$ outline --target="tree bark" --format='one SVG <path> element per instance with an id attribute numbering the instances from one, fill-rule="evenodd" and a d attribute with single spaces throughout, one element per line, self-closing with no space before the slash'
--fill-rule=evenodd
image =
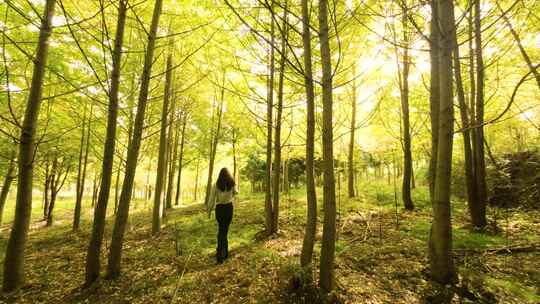
<path id="1" fill-rule="evenodd" d="M 85 286 L 89 286 L 96 281 L 100 273 L 100 256 L 105 224 L 105 220 L 110 191 L 115 150 L 117 117 L 118 113 L 118 102 L 122 49 L 127 7 L 128 0 L 119 0 L 118 16 L 113 53 L 113 64 L 111 76 L 111 85 L 109 95 L 107 126 L 102 165 L 101 185 L 97 202 L 94 212 L 94 218 L 91 236 L 87 252 L 85 271 Z"/>
<path id="2" fill-rule="evenodd" d="M 210 149 L 208 175 L 206 187 L 205 204 L 207 206 L 208 202 L 212 185 L 212 180 L 214 168 L 215 158 L 217 151 L 217 146 L 218 146 L 221 127 L 223 113 L 224 99 L 225 87 L 224 89 L 225 81 L 225 72 L 223 75 L 223 82 L 221 92 L 220 102 L 218 106 L 217 112 L 218 116 L 217 126 L 213 137 L 212 138 Z"/>
<path id="3" fill-rule="evenodd" d="M 161 218 L 165 207 L 163 197 L 164 187 L 166 183 L 167 163 L 167 133 L 169 110 L 170 95 L 172 79 L 172 54 L 169 54 L 166 65 L 166 73 L 165 90 L 162 110 L 161 115 L 161 123 L 159 147 L 154 196 L 152 224 L 152 235 L 155 235 L 161 231 Z"/>
<path id="4" fill-rule="evenodd" d="M 439 118 L 439 103 L 440 97 L 439 66 L 438 62 L 439 58 L 439 34 L 437 27 L 436 20 L 438 20 L 438 0 L 430 0 L 430 2 L 432 13 L 432 20 L 430 23 L 430 61 L 431 65 L 430 72 L 430 107 L 431 129 L 431 151 L 429 167 L 429 188 L 431 201 L 434 201 L 434 191 L 437 162 L 438 140 Z"/>
<path id="5" fill-rule="evenodd" d="M 437 156 L 437 164 L 434 191 L 434 200 L 432 201 L 433 217 L 429 241 L 429 253 L 432 278 L 439 283 L 446 284 L 453 282 L 456 277 L 452 255 L 452 236 L 451 217 L 450 196 L 453 132 L 454 118 L 453 105 L 452 60 L 453 40 L 455 28 L 453 0 L 438 0 L 437 8 L 438 16 L 434 16 L 434 22 L 440 26 L 435 30 L 440 31 L 439 35 L 439 73 L 440 89 L 439 136 Z"/>
<path id="6" fill-rule="evenodd" d="M 483 127 L 484 119 L 484 69 L 481 30 L 481 15 L 480 2 L 475 0 L 474 7 L 474 20 L 475 42 L 476 76 L 476 117 L 475 122 L 477 126 L 474 130 L 476 134 L 474 144 L 473 142 L 475 159 L 475 170 L 477 197 L 478 201 L 476 206 L 478 214 L 477 223 L 474 225 L 481 228 L 488 224 L 485 216 L 487 197 L 486 172 L 485 164 L 484 143 L 484 131 Z"/>
<path id="7" fill-rule="evenodd" d="M 47 154 L 45 157 L 45 178 L 43 194 L 44 198 L 43 213 L 43 217 L 44 221 L 47 217 L 47 214 L 49 206 L 49 195 L 50 175 L 50 170 L 49 157 Z"/>
<path id="8" fill-rule="evenodd" d="M 181 184 L 182 171 L 184 154 L 185 135 L 185 131 L 187 123 L 188 116 L 187 112 L 183 114 L 181 136 L 180 147 L 179 156 L 179 160 L 178 162 L 179 164 L 177 182 L 176 186 L 176 190 L 175 205 L 179 205 L 181 201 L 181 189 L 182 191 Z"/>
<path id="9" fill-rule="evenodd" d="M 356 65 L 354 62 L 352 68 L 353 69 L 352 92 L 351 115 L 351 130 L 349 143 L 348 160 L 348 198 L 355 198 L 355 185 L 354 181 L 355 173 L 355 162 L 354 158 L 355 138 L 356 130 L 357 100 L 356 71 Z"/>
<path id="10" fill-rule="evenodd" d="M 32 202 L 33 171 L 35 144 L 35 134 L 42 96 L 42 91 L 44 76 L 44 71 L 47 64 L 48 46 L 48 41 L 52 31 L 51 22 L 54 12 L 56 0 L 47 0 L 45 4 L 43 16 L 41 16 L 41 23 L 38 43 L 34 59 L 34 66 L 32 80 L 27 101 L 25 113 L 19 141 L 18 172 L 18 181 L 15 211 L 15 216 L 6 250 L 4 262 L 3 289 L 6 292 L 10 292 L 22 286 L 24 279 L 24 264 L 25 248 L 30 221 Z"/>
<path id="11" fill-rule="evenodd" d="M 333 145 L 333 89 L 332 84 L 333 80 L 330 48 L 329 39 L 328 14 L 328 0 L 319 0 L 319 33 L 322 69 L 322 78 L 323 124 L 322 128 L 323 150 L 323 171 L 324 181 L 323 190 L 324 216 L 322 242 L 320 265 L 320 286 L 323 293 L 328 294 L 334 287 L 334 269 L 336 226 L 336 202 L 335 187 Z"/>
<path id="12" fill-rule="evenodd" d="M 82 151 L 82 146 L 84 143 L 84 156 L 79 155 L 79 162 L 77 182 L 77 195 L 74 213 L 73 226 L 72 230 L 76 231 L 79 230 L 80 222 L 80 218 L 85 185 L 89 151 L 90 145 L 90 137 L 91 123 L 93 112 L 93 106 L 90 107 L 90 113 L 86 127 L 86 134 L 85 136 L 84 131 L 85 127 L 83 122 L 83 130 L 81 140 L 81 153 Z M 83 142 L 86 136 L 86 142 Z M 82 159 L 82 166 L 80 163 Z"/>
<path id="13" fill-rule="evenodd" d="M 288 10 L 286 0 L 284 6 L 282 31 L 281 32 L 281 52 L 279 66 L 278 89 L 277 96 L 276 115 L 274 139 L 274 152 L 273 175 L 272 183 L 273 181 L 272 217 L 272 228 L 271 233 L 273 234 L 278 232 L 279 226 L 280 189 L 281 179 L 281 164 L 282 160 L 281 153 L 281 130 L 284 94 L 284 82 L 286 58 L 286 53 L 287 47 L 286 42 L 288 38 L 287 30 L 287 14 Z"/>
<path id="14" fill-rule="evenodd" d="M 0 226 L 2 225 L 2 221 L 3 213 L 9 192 L 12 182 L 15 178 L 14 172 L 15 168 L 15 158 L 16 154 L 15 150 L 12 150 L 10 154 L 10 159 L 7 171 L 4 180 L 3 184 L 2 189 L 0 192 Z"/>
<path id="15" fill-rule="evenodd" d="M 302 26 L 303 30 L 302 34 L 304 53 L 304 82 L 306 90 L 307 117 L 306 140 L 306 186 L 307 208 L 307 217 L 301 255 L 301 265 L 306 268 L 311 267 L 315 237 L 317 220 L 317 205 L 314 172 L 314 148 L 315 126 L 315 103 L 312 64 L 311 33 L 310 28 L 310 21 L 308 7 L 308 0 L 302 0 Z"/>
<path id="16" fill-rule="evenodd" d="M 273 13 L 275 0 L 272 0 L 270 10 L 271 18 L 270 41 L 269 73 L 267 87 L 267 115 L 266 119 L 267 124 L 266 145 L 266 170 L 264 186 L 265 184 L 265 226 L 267 234 L 271 234 L 273 230 L 273 216 L 272 193 L 272 155 L 273 111 L 274 76 L 275 64 L 275 52 L 274 48 L 275 36 L 275 23 Z"/>
<path id="17" fill-rule="evenodd" d="M 403 49 L 403 64 L 401 72 L 402 74 L 400 81 L 401 102 L 403 125 L 403 169 L 402 192 L 402 199 L 406 210 L 414 210 L 414 204 L 411 197 L 412 162 L 412 160 L 410 126 L 409 103 L 409 77 L 410 61 L 409 54 L 408 19 L 408 12 L 406 6 L 403 9 L 403 18 L 402 22 L 403 26 L 403 41 L 405 46 Z"/>
<path id="18" fill-rule="evenodd" d="M 156 0 L 155 3 L 150 30 L 148 36 L 148 41 L 145 58 L 138 102 L 132 137 L 128 149 L 126 165 L 126 171 L 120 197 L 119 206 L 114 225 L 108 261 L 107 277 L 112 279 L 117 278 L 120 274 L 120 266 L 123 240 L 129 213 L 129 209 L 140 148 L 144 123 L 146 105 L 148 98 L 150 80 L 154 56 L 156 38 L 158 26 L 162 8 L 162 0 Z"/>
<path id="19" fill-rule="evenodd" d="M 178 122 L 176 118 L 176 99 L 174 93 L 171 104 L 171 116 L 169 130 L 169 137 L 168 142 L 173 144 L 169 144 L 170 156 L 169 168 L 167 182 L 166 201 L 166 205 L 167 209 L 171 209 L 173 205 L 172 203 L 173 189 L 174 180 L 176 169 L 178 147 L 179 131 L 178 126 Z"/>
<path id="20" fill-rule="evenodd" d="M 459 46 L 456 33 L 454 33 L 453 42 L 453 49 L 454 74 L 456 86 L 456 91 L 458 98 L 461 119 L 463 131 L 462 133 L 463 137 L 465 168 L 466 185 L 467 189 L 467 198 L 468 206 L 473 226 L 476 226 L 482 222 L 482 216 L 477 207 L 479 206 L 476 194 L 476 185 L 473 166 L 473 159 L 471 142 L 469 117 L 468 116 L 468 112 L 462 78 Z"/>

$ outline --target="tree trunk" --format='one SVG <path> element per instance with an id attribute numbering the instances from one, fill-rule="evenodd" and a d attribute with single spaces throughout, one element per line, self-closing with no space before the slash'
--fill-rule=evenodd
<path id="1" fill-rule="evenodd" d="M 15 157 L 16 153 L 13 149 L 10 155 L 10 160 L 3 184 L 2 189 L 0 192 L 0 227 L 2 224 L 2 220 L 4 208 L 6 203 L 9 192 L 12 182 L 15 178 L 14 172 L 15 168 Z"/>
<path id="2" fill-rule="evenodd" d="M 477 125 L 475 129 L 476 136 L 473 144 L 474 148 L 475 162 L 475 174 L 476 180 L 477 200 L 476 210 L 478 213 L 477 223 L 474 225 L 481 228 L 487 224 L 485 213 L 486 211 L 487 193 L 485 160 L 484 149 L 484 130 L 483 126 L 484 120 L 484 67 L 482 49 L 481 24 L 481 15 L 480 2 L 475 0 L 474 7 L 474 20 L 475 42 L 476 73 L 476 117 L 475 122 Z"/>
<path id="3" fill-rule="evenodd" d="M 175 205 L 179 205 L 181 201 L 181 181 L 183 162 L 184 154 L 185 132 L 188 117 L 187 113 L 184 113 L 183 116 L 181 134 L 180 148 L 179 155 L 179 160 L 178 162 L 179 164 L 177 182 L 176 186 L 176 190 Z"/>
<path id="4" fill-rule="evenodd" d="M 270 46 L 269 71 L 267 87 L 267 118 L 266 116 L 267 123 L 266 146 L 266 170 L 264 187 L 265 185 L 265 226 L 267 234 L 271 234 L 273 230 L 273 216 L 272 193 L 272 144 L 273 122 L 273 105 L 275 58 L 274 41 L 275 43 L 275 23 L 273 14 L 274 4 L 275 0 L 271 0 L 270 15 L 271 20 L 270 39 Z"/>
<path id="5" fill-rule="evenodd" d="M 6 292 L 10 292 L 22 286 L 24 279 L 24 262 L 25 250 L 32 206 L 33 169 L 35 145 L 35 134 L 41 101 L 42 101 L 42 91 L 44 75 L 44 71 L 47 64 L 48 46 L 48 41 L 52 31 L 51 22 L 53 17 L 56 0 L 47 0 L 45 4 L 43 17 L 41 15 L 41 22 L 38 45 L 34 57 L 34 65 L 33 74 L 26 106 L 19 142 L 18 171 L 18 181 L 15 211 L 15 216 L 6 250 L 4 262 L 3 289 Z"/>
<path id="6" fill-rule="evenodd" d="M 452 63 L 452 54 L 455 23 L 453 10 L 454 10 L 453 0 L 438 0 L 437 8 L 438 16 L 434 16 L 433 22 L 440 25 L 439 39 L 439 71 L 440 91 L 439 136 L 437 156 L 437 164 L 434 191 L 434 200 L 432 201 L 433 217 L 429 241 L 429 253 L 432 279 L 444 285 L 453 282 L 456 277 L 452 256 L 452 234 L 451 219 L 450 196 L 453 132 L 454 119 L 453 106 Z"/>
<path id="7" fill-rule="evenodd" d="M 85 105 L 83 113 L 83 122 L 81 128 L 81 135 L 79 151 L 78 160 L 77 172 L 76 189 L 76 199 L 74 213 L 73 223 L 72 230 L 75 231 L 79 229 L 81 208 L 82 200 L 81 194 L 82 178 L 83 156 L 86 139 L 86 107 Z"/>
<path id="8" fill-rule="evenodd" d="M 174 178 L 176 170 L 176 166 L 178 149 L 177 150 L 179 135 L 178 122 L 176 118 L 176 94 L 173 94 L 171 105 L 171 117 L 169 125 L 169 135 L 168 142 L 173 144 L 169 144 L 169 165 L 167 182 L 166 199 L 166 205 L 167 209 L 171 209 L 173 205 L 172 202 L 173 190 Z"/>
<path id="9" fill-rule="evenodd" d="M 412 162 L 412 160 L 410 126 L 409 103 L 409 74 L 410 62 L 409 55 L 408 18 L 408 12 L 406 6 L 403 9 L 403 18 L 402 22 L 403 26 L 403 41 L 404 45 L 403 52 L 403 64 L 401 72 L 402 74 L 400 81 L 401 102 L 403 125 L 403 153 L 404 157 L 403 168 L 402 193 L 402 199 L 406 210 L 414 210 L 414 204 L 411 197 Z"/>
<path id="10" fill-rule="evenodd" d="M 122 160 L 120 157 L 118 161 L 118 166 L 116 174 L 115 185 L 114 207 L 114 214 L 118 213 L 117 212 L 119 196 L 119 192 L 120 180 L 122 165 Z"/>
<path id="11" fill-rule="evenodd" d="M 329 42 L 328 13 L 328 0 L 319 0 L 319 34 L 321 55 L 322 73 L 322 78 L 323 124 L 322 128 L 323 150 L 323 167 L 324 181 L 323 190 L 324 216 L 322 242 L 320 264 L 320 286 L 323 293 L 328 294 L 334 287 L 334 269 L 336 226 L 336 205 L 333 146 L 333 95 L 332 86 L 333 78 L 332 73 L 331 54 Z"/>
<path id="12" fill-rule="evenodd" d="M 279 70 L 276 114 L 274 142 L 274 153 L 273 174 L 273 178 L 272 180 L 273 184 L 272 215 L 272 228 L 271 233 L 273 234 L 278 232 L 279 226 L 279 216 L 281 173 L 281 131 L 284 91 L 284 79 L 286 59 L 286 53 L 287 47 L 286 42 L 288 38 L 287 30 L 287 2 L 285 0 L 281 40 L 282 38 L 281 47 L 281 53 L 279 65 Z"/>
<path id="13" fill-rule="evenodd" d="M 121 60 L 123 40 L 126 16 L 127 4 L 128 0 L 119 0 L 118 16 L 113 54 L 113 64 L 111 76 L 111 85 L 109 95 L 107 126 L 102 165 L 101 185 L 97 202 L 94 212 L 94 218 L 91 236 L 87 252 L 85 274 L 85 286 L 89 286 L 96 281 L 100 273 L 100 256 L 105 224 L 105 220 L 110 191 L 115 150 L 117 117 L 118 113 L 118 100 L 120 80 Z"/>
<path id="14" fill-rule="evenodd" d="M 454 74 L 458 99 L 463 131 L 464 156 L 465 164 L 465 173 L 466 181 L 468 206 L 473 226 L 476 226 L 481 223 L 482 216 L 477 207 L 479 206 L 476 194 L 476 185 L 473 166 L 473 159 L 471 143 L 470 128 L 467 105 L 466 103 L 461 72 L 461 68 L 459 46 L 456 34 L 454 32 L 453 43 L 453 49 Z"/>
<path id="15" fill-rule="evenodd" d="M 238 136 L 237 132 L 235 128 L 233 128 L 232 131 L 232 139 L 233 159 L 233 178 L 238 188 L 237 174 L 238 176 L 237 159 L 237 147 L 236 149 L 237 143 L 237 136 Z"/>
<path id="16" fill-rule="evenodd" d="M 196 173 L 195 181 L 194 194 L 194 201 L 197 201 L 198 197 L 199 178 L 200 170 L 200 157 L 197 158 Z"/>
<path id="17" fill-rule="evenodd" d="M 172 79 L 172 54 L 169 54 L 166 65 L 166 73 L 165 90 L 162 110 L 161 115 L 161 123 L 159 147 L 154 198 L 152 224 L 152 235 L 155 235 L 161 231 L 161 218 L 163 214 L 164 201 L 163 198 L 164 187 L 166 183 L 167 163 L 167 133 L 169 110 L 170 95 Z"/>
<path id="18" fill-rule="evenodd" d="M 49 195 L 50 175 L 50 167 L 49 162 L 48 155 L 46 155 L 45 164 L 45 178 L 43 195 L 44 197 L 43 213 L 43 217 L 44 221 L 47 217 L 47 214 L 49 206 Z"/>
<path id="19" fill-rule="evenodd" d="M 134 125 L 132 138 L 128 147 L 126 166 L 126 171 L 120 197 L 119 206 L 114 225 L 108 262 L 107 277 L 112 279 L 117 278 L 120 274 L 120 266 L 123 240 L 129 213 L 129 209 L 138 159 L 144 125 L 144 120 L 152 68 L 153 63 L 157 30 L 162 7 L 162 0 L 156 0 L 153 13 L 150 31 L 148 37 L 148 41 L 144 64 L 136 115 Z"/>
<path id="20" fill-rule="evenodd" d="M 90 109 L 90 113 L 86 127 L 86 135 L 84 133 L 84 122 L 83 125 L 83 130 L 81 140 L 81 153 L 82 151 L 82 145 L 85 144 L 84 152 L 84 156 L 82 156 L 82 169 L 80 164 L 81 160 L 81 155 L 79 155 L 79 165 L 78 170 L 81 171 L 80 174 L 77 179 L 77 195 L 73 223 L 73 231 L 79 230 L 83 196 L 85 187 L 88 159 L 90 144 L 90 137 L 91 123 L 93 112 L 93 104 Z M 86 143 L 83 142 L 85 137 L 86 137 Z"/>
<path id="21" fill-rule="evenodd" d="M 348 160 L 348 198 L 355 198 L 355 182 L 354 184 L 355 170 L 354 150 L 355 144 L 356 123 L 357 107 L 357 97 L 356 93 L 357 89 L 356 82 L 356 65 L 354 62 L 352 68 L 353 73 L 352 88 L 351 115 L 351 130 L 349 143 Z"/>
<path id="22" fill-rule="evenodd" d="M 214 168 L 215 158 L 217 152 L 217 148 L 219 141 L 222 119 L 223 114 L 225 86 L 225 72 L 223 75 L 223 82 L 221 92 L 220 103 L 218 106 L 217 113 L 218 117 L 217 126 L 210 146 L 209 165 L 208 176 L 207 180 L 205 200 L 205 205 L 207 205 L 209 198 L 212 185 L 212 180 Z"/>
<path id="23" fill-rule="evenodd" d="M 437 29 L 436 21 L 438 18 L 438 0 L 430 0 L 430 2 L 432 13 L 432 20 L 430 23 L 430 62 L 431 66 L 430 71 L 430 96 L 429 100 L 430 104 L 431 132 L 431 151 L 428 176 L 429 176 L 429 189 L 431 201 L 434 199 L 434 191 L 437 162 L 438 140 L 439 118 L 440 83 L 439 78 L 439 66 L 438 62 L 439 58 L 439 33 Z"/>
<path id="24" fill-rule="evenodd" d="M 56 198 L 56 190 L 59 177 L 60 178 L 59 174 L 60 175 L 58 167 L 58 155 L 54 155 L 53 158 L 52 168 L 51 171 L 52 171 L 50 179 L 50 201 L 49 206 L 47 211 L 46 222 L 46 226 L 48 227 L 52 225 L 53 219 L 53 211 L 55 206 Z"/>

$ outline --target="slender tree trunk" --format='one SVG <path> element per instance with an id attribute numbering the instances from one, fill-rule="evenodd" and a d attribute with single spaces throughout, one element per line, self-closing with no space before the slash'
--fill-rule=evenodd
<path id="1" fill-rule="evenodd" d="M 475 0 L 474 7 L 474 12 L 475 49 L 476 67 L 476 117 L 475 122 L 477 126 L 475 130 L 476 135 L 474 144 L 475 164 L 476 168 L 475 169 L 476 185 L 478 204 L 476 205 L 478 214 L 478 222 L 474 225 L 481 228 L 488 224 L 485 215 L 486 210 L 487 194 L 486 175 L 484 147 L 484 130 L 483 126 L 484 120 L 484 69 L 481 30 L 481 15 L 480 2 Z"/>
<path id="2" fill-rule="evenodd" d="M 83 122 L 81 128 L 81 135 L 79 151 L 78 160 L 77 172 L 76 189 L 76 199 L 74 213 L 73 223 L 72 230 L 75 231 L 79 229 L 82 200 L 81 194 L 82 178 L 83 156 L 86 139 L 86 106 L 83 112 Z"/>
<path id="3" fill-rule="evenodd" d="M 196 171 L 195 183 L 194 192 L 194 201 L 197 201 L 198 197 L 199 178 L 200 170 L 200 158 L 199 156 L 197 160 Z"/>
<path id="4" fill-rule="evenodd" d="M 53 221 L 53 211 L 55 206 L 56 198 L 56 191 L 58 180 L 60 177 L 60 175 L 58 167 L 58 155 L 54 155 L 53 158 L 52 168 L 51 171 L 52 171 L 50 179 L 50 200 L 49 207 L 47 211 L 46 224 L 47 227 L 51 226 Z"/>
<path id="5" fill-rule="evenodd" d="M 50 166 L 48 156 L 47 154 L 45 161 L 45 178 L 43 196 L 44 196 L 43 217 L 44 221 L 47 217 L 47 214 L 49 206 L 49 195 L 50 175 Z"/>
<path id="6" fill-rule="evenodd" d="M 434 198 L 434 191 L 437 162 L 438 141 L 439 117 L 440 84 L 439 77 L 439 66 L 438 62 L 439 58 L 439 34 L 437 27 L 436 20 L 438 20 L 438 0 L 430 0 L 430 2 L 432 13 L 432 19 L 430 23 L 430 61 L 431 65 L 430 76 L 430 107 L 431 129 L 431 152 L 429 166 L 429 186 L 431 202 Z"/>
<path id="7" fill-rule="evenodd" d="M 128 0 L 119 0 L 118 16 L 113 53 L 113 64 L 111 76 L 111 85 L 109 95 L 107 126 L 102 165 L 101 185 L 97 202 L 94 212 L 94 218 L 91 236 L 87 252 L 85 270 L 85 286 L 89 286 L 98 279 L 100 272 L 100 258 L 101 248 L 105 226 L 105 221 L 107 206 L 109 198 L 112 175 L 115 150 L 117 117 L 118 113 L 118 99 L 122 49 L 125 25 L 127 5 Z"/>
<path id="8" fill-rule="evenodd" d="M 351 129 L 349 142 L 348 161 L 348 198 L 355 198 L 355 185 L 354 181 L 355 173 L 355 162 L 354 158 L 355 138 L 356 131 L 357 99 L 356 90 L 357 92 L 356 79 L 356 65 L 354 62 L 352 67 L 353 75 L 352 85 L 351 118 Z"/>
<path id="9" fill-rule="evenodd" d="M 163 194 L 166 182 L 167 162 L 167 133 L 169 110 L 170 95 L 172 79 L 172 54 L 168 55 L 166 67 L 166 77 L 164 98 L 161 116 L 161 124 L 159 149 L 154 197 L 152 228 L 152 235 L 155 235 L 161 231 L 161 219 L 164 207 Z"/>
<path id="10" fill-rule="evenodd" d="M 80 218 L 84 193 L 86 178 L 87 167 L 88 163 L 88 159 L 90 144 L 90 137 L 91 123 L 93 112 L 93 104 L 90 109 L 90 113 L 86 127 L 86 135 L 84 135 L 84 125 L 81 141 L 81 145 L 83 146 L 83 141 L 86 136 L 86 141 L 84 151 L 84 155 L 82 158 L 82 169 L 81 176 L 77 178 L 77 196 L 73 222 L 73 230 L 75 231 L 79 229 L 80 223 Z M 81 170 L 81 165 L 79 165 L 79 170 Z M 81 160 L 79 157 L 79 163 Z M 82 152 L 82 146 L 81 147 Z"/>
<path id="11" fill-rule="evenodd" d="M 336 228 L 336 202 L 334 170 L 333 139 L 333 95 L 332 86 L 333 78 L 332 73 L 331 54 L 329 40 L 328 13 L 328 0 L 319 0 L 319 33 L 321 56 L 322 71 L 323 77 L 322 77 L 323 125 L 322 129 L 323 149 L 323 168 L 324 180 L 323 191 L 324 213 L 323 229 L 320 264 L 320 286 L 323 293 L 328 294 L 334 287 L 334 266 L 335 250 Z"/>
<path id="12" fill-rule="evenodd" d="M 118 213 L 117 212 L 119 196 L 119 190 L 122 164 L 122 160 L 121 157 L 118 161 L 118 166 L 116 174 L 115 185 L 114 207 L 114 214 Z"/>
<path id="13" fill-rule="evenodd" d="M 461 72 L 461 68 L 459 46 L 456 34 L 454 32 L 453 43 L 454 51 L 453 49 L 454 74 L 458 99 L 463 132 L 462 131 L 464 148 L 465 172 L 467 192 L 468 207 L 473 225 L 477 226 L 481 221 L 482 216 L 479 212 L 478 208 L 478 201 L 476 195 L 476 185 L 473 166 L 473 159 L 471 143 L 470 128 L 467 105 L 466 103 Z"/>
<path id="14" fill-rule="evenodd" d="M 175 205 L 179 205 L 181 201 L 181 189 L 182 191 L 181 184 L 182 171 L 184 154 L 185 135 L 185 131 L 187 123 L 187 120 L 188 116 L 186 112 L 185 114 L 184 112 L 182 121 L 181 138 L 180 144 L 179 159 L 178 163 L 179 163 L 177 182 L 176 189 Z"/>
<path id="15" fill-rule="evenodd" d="M 275 124 L 274 145 L 273 181 L 272 218 L 272 228 L 271 233 L 277 233 L 279 228 L 279 216 L 281 173 L 281 165 L 282 161 L 281 152 L 281 131 L 284 91 L 284 81 L 286 58 L 286 53 L 287 47 L 286 42 L 288 38 L 287 30 L 287 15 L 288 9 L 285 1 L 282 30 L 281 57 L 280 55 L 277 99 L 276 118 Z"/>
<path id="16" fill-rule="evenodd" d="M 403 60 L 401 72 L 402 74 L 400 82 L 402 116 L 403 122 L 403 169 L 402 192 L 402 199 L 406 210 L 414 210 L 414 204 L 411 197 L 412 162 L 412 160 L 410 126 L 409 103 L 409 70 L 410 68 L 408 26 L 408 13 L 407 8 L 403 8 L 403 18 L 402 22 L 403 26 L 403 42 L 405 46 L 403 49 Z"/>
<path id="17" fill-rule="evenodd" d="M 51 22 L 53 17 L 56 0 L 47 0 L 45 3 L 43 16 L 41 16 L 41 23 L 38 43 L 34 59 L 34 69 L 25 111 L 19 142 L 18 171 L 17 196 L 16 197 L 15 216 L 6 250 L 4 262 L 3 289 L 6 292 L 10 292 L 22 286 L 24 279 L 24 262 L 25 250 L 32 206 L 33 169 L 35 145 L 35 134 L 42 96 L 42 91 L 44 75 L 44 71 L 47 64 L 48 46 L 48 41 L 52 31 Z"/>
<path id="18" fill-rule="evenodd" d="M 209 198 L 212 185 L 212 180 L 214 168 L 215 158 L 217 151 L 217 146 L 218 146 L 221 127 L 223 113 L 224 101 L 224 96 L 225 88 L 224 90 L 225 80 L 225 72 L 223 75 L 223 86 L 221 92 L 220 102 L 218 106 L 217 113 L 218 117 L 217 126 L 211 143 L 209 159 L 209 166 L 207 182 L 206 186 L 205 205 L 207 205 Z"/>
<path id="19" fill-rule="evenodd" d="M 158 25 L 162 7 L 162 0 L 156 0 L 154 8 L 151 26 L 149 33 L 144 65 L 137 108 L 133 131 L 133 135 L 128 148 L 125 176 L 120 197 L 119 206 L 114 225 L 108 262 L 107 275 L 108 278 L 117 278 L 120 274 L 120 266 L 123 240 L 129 213 L 129 209 L 138 159 L 142 136 L 146 106 L 148 98 L 149 86 L 154 56 L 156 38 Z"/>
<path id="20" fill-rule="evenodd" d="M 266 170 L 264 186 L 265 184 L 265 226 L 267 234 L 271 234 L 273 230 L 273 216 L 272 193 L 272 144 L 273 122 L 273 105 L 275 58 L 274 41 L 275 43 L 275 23 L 273 14 L 274 4 L 275 0 L 271 0 L 271 13 L 270 46 L 269 71 L 267 87 L 267 117 L 266 152 Z"/>
<path id="21" fill-rule="evenodd" d="M 439 283 L 446 284 L 453 282 L 456 277 L 452 256 L 452 238 L 450 194 L 454 115 L 453 110 L 452 60 L 453 40 L 455 29 L 453 0 L 438 0 L 438 16 L 434 16 L 434 21 L 440 25 L 439 55 L 440 107 L 439 138 L 437 156 L 437 166 L 435 179 L 434 198 L 432 202 L 433 216 L 429 244 L 429 253 L 432 278 Z"/>
<path id="22" fill-rule="evenodd" d="M 237 161 L 237 147 L 236 149 L 237 143 L 237 136 L 238 136 L 237 132 L 235 128 L 233 128 L 232 131 L 232 139 L 233 159 L 233 177 L 238 188 L 237 174 L 238 176 Z"/>
<path id="23" fill-rule="evenodd" d="M 12 182 L 15 178 L 14 172 L 15 170 L 15 158 L 16 154 L 15 150 L 12 150 L 11 154 L 9 159 L 10 159 L 7 171 L 4 180 L 3 184 L 2 189 L 0 192 L 0 227 L 2 224 L 2 220 L 4 208 L 6 203 L 9 192 Z"/>
<path id="24" fill-rule="evenodd" d="M 173 144 L 169 144 L 169 152 L 170 156 L 168 176 L 167 180 L 166 203 L 166 208 L 171 209 L 173 205 L 172 202 L 173 190 L 174 178 L 176 170 L 177 156 L 178 148 L 177 150 L 178 143 L 179 131 L 178 126 L 178 122 L 176 118 L 176 96 L 174 93 L 171 103 L 171 117 L 169 125 L 169 137 L 168 142 Z"/>

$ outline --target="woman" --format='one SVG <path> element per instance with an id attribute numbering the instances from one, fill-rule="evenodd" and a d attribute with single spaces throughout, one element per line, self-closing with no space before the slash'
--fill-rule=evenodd
<path id="1" fill-rule="evenodd" d="M 224 260 L 228 258 L 228 242 L 227 235 L 229 226 L 232 220 L 233 212 L 233 198 L 238 193 L 235 187 L 235 183 L 234 179 L 227 168 L 221 168 L 216 184 L 212 186 L 209 199 L 206 206 L 209 218 L 211 213 L 215 206 L 215 216 L 218 223 L 218 230 L 216 255 L 217 263 L 221 264 Z"/>

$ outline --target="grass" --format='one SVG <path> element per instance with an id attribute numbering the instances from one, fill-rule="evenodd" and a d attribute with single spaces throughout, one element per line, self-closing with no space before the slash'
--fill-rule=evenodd
<path id="1" fill-rule="evenodd" d="M 16 293 L 0 296 L 0 301 L 27 303 L 43 302 L 80 303 L 116 303 L 120 302 L 143 303 L 311 303 L 314 299 L 309 286 L 292 288 L 292 277 L 306 277 L 298 266 L 305 219 L 305 189 L 293 189 L 290 194 L 281 195 L 280 232 L 275 238 L 261 238 L 260 233 L 264 225 L 264 195 L 243 193 L 235 207 L 229 242 L 231 257 L 225 264 L 216 267 L 214 257 L 217 226 L 213 217 L 209 219 L 200 204 L 185 205 L 168 212 L 161 235 L 151 237 L 151 217 L 150 202 L 134 201 L 124 244 L 121 279 L 114 281 L 102 281 L 91 293 L 80 289 L 84 275 L 84 260 L 93 212 L 88 200 L 84 202 L 82 227 L 79 232 L 71 232 L 73 199 L 61 197 L 55 210 L 55 224 L 48 228 L 43 226 L 39 197 L 35 201 L 26 255 L 27 286 Z M 436 289 L 426 276 L 428 261 L 426 246 L 429 233 L 431 212 L 427 189 L 420 186 L 412 192 L 417 208 L 414 212 L 404 212 L 393 186 L 382 181 L 362 184 L 360 197 L 348 200 L 343 188 L 338 199 L 338 239 L 336 243 L 336 273 L 338 299 L 344 303 L 424 303 Z M 501 303 L 537 303 L 540 283 L 539 253 L 533 252 L 509 255 L 467 253 L 456 255 L 456 261 L 462 286 L 484 301 L 495 299 Z M 538 213 L 508 212 L 501 233 L 495 234 L 474 232 L 467 228 L 467 211 L 464 202 L 456 200 L 452 203 L 454 248 L 481 250 L 513 244 L 540 242 Z M 0 252 L 3 259 L 10 223 L 13 217 L 13 199 L 7 204 L 0 240 Z M 103 247 L 102 263 L 105 268 L 113 217 L 110 205 Z M 319 220 L 314 262 L 318 266 L 323 210 L 319 202 Z M 317 273 L 315 266 L 313 274 L 316 283 Z M 318 199 L 323 199 L 319 188 Z"/>

